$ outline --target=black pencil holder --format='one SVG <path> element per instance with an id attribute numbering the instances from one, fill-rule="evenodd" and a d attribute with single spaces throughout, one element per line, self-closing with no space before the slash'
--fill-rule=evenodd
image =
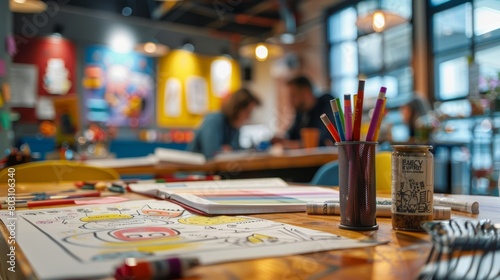
<path id="1" fill-rule="evenodd" d="M 341 221 L 339 226 L 341 229 L 356 230 L 375 230 L 379 228 L 376 222 L 376 184 L 375 153 L 377 142 L 339 142 L 335 144 L 338 146 L 339 178 L 339 196 Z"/>

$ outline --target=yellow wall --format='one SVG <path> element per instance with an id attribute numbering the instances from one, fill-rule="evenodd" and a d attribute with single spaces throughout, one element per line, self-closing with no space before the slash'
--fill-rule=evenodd
<path id="1" fill-rule="evenodd" d="M 204 78 L 206 82 L 208 93 L 208 109 L 207 113 L 220 110 L 221 98 L 212 93 L 211 74 L 211 66 L 212 62 L 218 59 L 224 59 L 230 62 L 232 70 L 230 79 L 229 92 L 231 93 L 238 89 L 241 85 L 240 67 L 236 61 L 225 57 L 219 57 L 205 56 L 182 50 L 173 50 L 167 55 L 158 60 L 157 89 L 157 122 L 159 127 L 179 127 L 194 128 L 203 120 L 203 114 L 193 114 L 188 111 L 186 88 L 188 77 L 197 76 Z M 178 116 L 169 116 L 165 109 L 166 91 L 166 83 L 169 78 L 175 78 L 179 80 L 181 87 L 181 108 Z"/>

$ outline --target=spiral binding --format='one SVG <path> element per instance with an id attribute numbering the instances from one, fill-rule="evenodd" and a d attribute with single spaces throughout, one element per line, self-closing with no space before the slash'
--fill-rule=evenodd
<path id="1" fill-rule="evenodd" d="M 481 220 L 477 221 L 465 220 L 451 220 L 439 222 L 425 222 L 422 226 L 431 235 L 433 246 L 425 266 L 417 279 L 482 279 L 480 280 L 500 279 L 500 238 L 499 234 L 500 226 L 494 224 L 489 220 Z"/>

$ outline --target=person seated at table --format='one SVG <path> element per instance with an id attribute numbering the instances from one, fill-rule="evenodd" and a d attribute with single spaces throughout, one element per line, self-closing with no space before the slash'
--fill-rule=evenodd
<path id="1" fill-rule="evenodd" d="M 203 122 L 196 132 L 193 140 L 188 146 L 188 150 L 190 151 L 204 154 L 207 159 L 213 158 L 216 153 L 223 151 L 237 150 L 241 148 L 239 144 L 239 130 L 249 119 L 254 108 L 261 104 L 260 100 L 247 89 L 242 88 L 234 93 L 222 104 L 221 111 L 206 115 Z"/>
<path id="2" fill-rule="evenodd" d="M 330 100 L 334 98 L 329 94 L 324 94 L 318 97 L 315 97 L 312 83 L 306 76 L 300 76 L 292 79 L 287 82 L 288 91 L 290 96 L 291 103 L 296 112 L 293 122 L 285 137 L 287 139 L 275 138 L 272 139 L 272 143 L 283 143 L 286 148 L 300 148 L 301 133 L 301 129 L 306 128 L 316 128 L 320 131 L 319 138 L 319 146 L 333 145 L 333 140 L 320 118 L 320 116 L 325 112 L 332 122 L 334 121 L 333 114 L 330 103 Z"/>

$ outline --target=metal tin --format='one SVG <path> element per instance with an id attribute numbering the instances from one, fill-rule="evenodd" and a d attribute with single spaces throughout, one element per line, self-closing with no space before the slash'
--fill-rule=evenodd
<path id="1" fill-rule="evenodd" d="M 429 150 L 433 147 L 429 145 L 393 145 L 392 162 L 392 224 L 393 228 L 398 230 L 419 231 L 424 231 L 420 224 L 424 221 L 433 221 L 433 194 L 434 190 L 433 161 L 433 155 Z"/>

